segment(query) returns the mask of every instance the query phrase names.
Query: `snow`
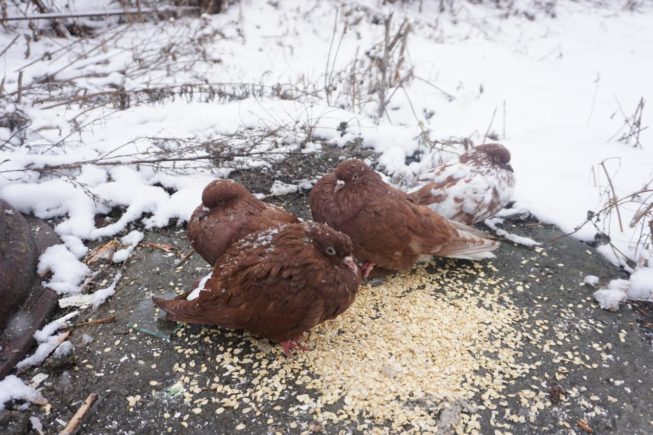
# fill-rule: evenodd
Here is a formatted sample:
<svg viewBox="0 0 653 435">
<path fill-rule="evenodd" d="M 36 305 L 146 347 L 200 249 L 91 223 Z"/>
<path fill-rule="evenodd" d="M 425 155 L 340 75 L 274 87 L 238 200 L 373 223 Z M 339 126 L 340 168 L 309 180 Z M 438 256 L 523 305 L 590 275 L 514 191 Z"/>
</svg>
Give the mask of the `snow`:
<svg viewBox="0 0 653 435">
<path fill-rule="evenodd" d="M 56 358 L 61 358 L 65 357 L 69 355 L 74 351 L 74 347 L 72 343 L 68 340 L 67 340 L 63 342 L 54 350 L 53 355 Z"/>
<path fill-rule="evenodd" d="M 619 305 L 626 300 L 626 294 L 620 289 L 601 289 L 594 292 L 593 296 L 599 304 L 601 308 L 610 311 L 616 311 L 619 309 Z"/>
<path fill-rule="evenodd" d="M 285 183 L 279 180 L 275 180 L 272 185 L 270 191 L 270 196 L 281 196 L 286 195 L 291 193 L 295 193 L 300 189 L 297 185 Z"/>
<path fill-rule="evenodd" d="M 598 277 L 594 275 L 586 275 L 583 280 L 583 284 L 595 287 L 597 286 L 600 280 L 599 277 Z"/>
<path fill-rule="evenodd" d="M 652 267 L 640 268 L 631 275 L 628 292 L 627 294 L 629 299 L 636 300 L 653 301 L 653 265 Z"/>
<path fill-rule="evenodd" d="M 23 383 L 23 381 L 14 375 L 9 375 L 0 381 L 0 410 L 4 410 L 7 402 L 14 400 L 22 400 L 37 404 L 46 404 L 47 402 L 41 395 L 40 393 L 33 388 Z"/>
<path fill-rule="evenodd" d="M 107 299 L 115 293 L 117 284 L 122 277 L 122 273 L 118 272 L 110 284 L 106 287 L 97 290 L 91 294 L 80 294 L 59 298 L 59 304 L 60 308 L 64 308 L 73 306 L 82 307 L 92 306 L 94 310 L 104 303 Z"/>
<path fill-rule="evenodd" d="M 78 315 L 80 311 L 75 311 L 53 321 L 34 333 L 34 337 L 38 344 L 36 351 L 31 355 L 20 361 L 16 366 L 19 370 L 23 370 L 35 366 L 39 365 L 56 349 L 66 341 L 68 333 L 64 333 L 56 334 L 59 329 L 69 326 L 68 320 Z"/>
<path fill-rule="evenodd" d="M 29 419 L 30 423 L 32 427 L 39 435 L 43 435 L 43 426 L 41 420 L 37 417 L 32 415 Z"/>
<path fill-rule="evenodd" d="M 114 263 L 120 263 L 126 261 L 133 251 L 138 244 L 144 239 L 144 235 L 141 231 L 134 230 L 129 233 L 121 238 L 122 243 L 125 247 L 115 252 L 112 258 Z"/>
<path fill-rule="evenodd" d="M 52 272 L 52 276 L 49 281 L 43 283 L 43 285 L 54 290 L 60 295 L 80 292 L 79 286 L 86 276 L 90 273 L 90 269 L 84 264 L 77 259 L 77 257 L 62 244 L 48 247 L 41 256 L 39 262 L 37 269 L 37 273 L 42 276 L 49 272 Z"/>
<path fill-rule="evenodd" d="M 621 303 L 627 301 L 627 293 L 629 286 L 629 281 L 622 279 L 617 279 L 610 281 L 607 288 L 602 288 L 593 293 L 594 298 L 598 301 L 601 308 L 610 311 L 617 311 Z"/>
<path fill-rule="evenodd" d="M 504 219 L 497 217 L 493 218 L 487 219 L 484 222 L 494 233 L 516 244 L 527 246 L 539 246 L 540 243 L 528 237 L 518 235 L 511 233 L 506 230 L 502 228 L 498 227 L 498 225 L 503 223 Z"/>
</svg>

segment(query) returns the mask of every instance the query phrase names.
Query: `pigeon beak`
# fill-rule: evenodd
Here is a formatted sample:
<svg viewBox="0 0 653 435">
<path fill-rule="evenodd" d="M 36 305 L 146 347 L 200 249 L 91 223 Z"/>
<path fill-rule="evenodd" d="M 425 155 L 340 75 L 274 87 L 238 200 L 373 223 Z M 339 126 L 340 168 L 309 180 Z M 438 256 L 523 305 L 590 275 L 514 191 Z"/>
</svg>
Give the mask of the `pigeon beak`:
<svg viewBox="0 0 653 435">
<path fill-rule="evenodd" d="M 334 188 L 334 193 L 339 191 L 340 190 L 345 186 L 345 182 L 342 180 L 338 179 L 336 183 L 335 190 Z"/>
<path fill-rule="evenodd" d="M 360 273 L 359 272 L 359 269 L 352 256 L 348 256 L 343 259 L 343 263 L 351 270 L 356 274 Z"/>
<path fill-rule="evenodd" d="M 510 171 L 510 172 L 514 172 L 514 171 L 511 165 L 510 164 L 506 164 L 506 169 Z"/>
</svg>

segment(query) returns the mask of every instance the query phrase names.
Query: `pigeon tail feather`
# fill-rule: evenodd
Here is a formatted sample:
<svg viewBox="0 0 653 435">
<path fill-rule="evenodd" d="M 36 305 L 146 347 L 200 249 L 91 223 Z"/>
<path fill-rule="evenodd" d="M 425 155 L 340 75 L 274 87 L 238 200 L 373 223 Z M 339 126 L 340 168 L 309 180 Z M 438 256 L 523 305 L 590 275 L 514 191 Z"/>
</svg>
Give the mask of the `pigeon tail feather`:
<svg viewBox="0 0 653 435">
<path fill-rule="evenodd" d="M 458 229 L 458 236 L 445 245 L 431 253 L 443 257 L 474 260 L 495 258 L 491 251 L 498 249 L 500 243 L 481 231 L 470 227 L 473 231 Z"/>
<path fill-rule="evenodd" d="M 166 312 L 169 319 L 173 321 L 199 324 L 206 323 L 215 323 L 213 322 L 207 322 L 203 313 L 196 302 L 178 298 L 168 300 L 153 296 L 152 299 L 154 304 Z"/>
</svg>

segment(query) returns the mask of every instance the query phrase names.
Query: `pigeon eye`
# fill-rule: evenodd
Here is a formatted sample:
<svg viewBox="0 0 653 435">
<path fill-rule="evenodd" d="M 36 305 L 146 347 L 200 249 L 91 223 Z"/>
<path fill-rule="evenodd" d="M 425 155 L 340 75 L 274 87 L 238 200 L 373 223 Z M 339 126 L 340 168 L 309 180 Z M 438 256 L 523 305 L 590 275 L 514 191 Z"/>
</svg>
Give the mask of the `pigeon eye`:
<svg viewBox="0 0 653 435">
<path fill-rule="evenodd" d="M 356 180 L 360 177 L 359 176 L 358 174 L 354 174 L 352 177 L 353 180 Z"/>
<path fill-rule="evenodd" d="M 336 249 L 330 246 L 326 248 L 325 251 L 329 256 L 332 256 L 336 254 Z"/>
<path fill-rule="evenodd" d="M 225 199 L 220 199 L 218 202 L 219 205 L 223 205 L 225 201 L 223 200 Z"/>
</svg>

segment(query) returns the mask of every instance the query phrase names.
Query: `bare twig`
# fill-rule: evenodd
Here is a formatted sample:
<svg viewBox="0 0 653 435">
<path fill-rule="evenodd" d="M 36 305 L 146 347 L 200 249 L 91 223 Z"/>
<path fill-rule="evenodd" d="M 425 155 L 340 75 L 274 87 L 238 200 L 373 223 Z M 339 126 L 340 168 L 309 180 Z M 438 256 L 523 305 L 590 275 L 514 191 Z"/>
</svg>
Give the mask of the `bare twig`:
<svg viewBox="0 0 653 435">
<path fill-rule="evenodd" d="M 21 103 L 22 95 L 22 87 L 23 73 L 21 70 L 18 75 L 17 85 L 17 89 L 16 104 L 20 104 Z"/>
<path fill-rule="evenodd" d="M 324 78 L 325 82 L 324 86 L 327 103 L 330 106 L 330 97 L 331 91 L 330 87 L 331 85 L 330 81 L 331 77 L 331 74 L 329 70 L 329 66 L 331 58 L 331 53 L 335 39 L 336 33 L 339 14 L 339 8 L 336 8 L 333 26 L 332 35 L 327 56 L 325 70 L 325 74 Z"/>
<path fill-rule="evenodd" d="M 624 231 L 623 226 L 620 210 L 617 197 L 612 180 L 609 174 L 605 165 L 605 160 L 600 163 L 600 164 L 605 174 L 609 184 L 612 193 L 612 197 L 609 200 L 612 204 L 616 210 L 620 231 L 622 232 Z"/>
<path fill-rule="evenodd" d="M 64 13 L 60 13 L 44 12 L 37 15 L 17 16 L 4 18 L 4 21 L 15 21 L 38 20 L 52 19 L 73 18 L 101 17 L 130 15 L 153 14 L 177 14 L 183 12 L 192 12 L 201 10 L 196 6 L 178 6 L 176 7 L 169 7 L 158 9 L 154 8 L 144 9 L 131 9 L 104 11 L 95 11 L 75 13 L 76 12 Z M 37 0 L 33 0 L 35 4 L 42 4 L 45 9 L 38 8 L 40 10 L 47 10 L 41 1 Z"/>
<path fill-rule="evenodd" d="M 507 113 L 506 102 L 504 99 L 503 104 L 503 120 L 502 139 L 504 139 L 507 137 L 506 134 L 506 121 Z"/>
<path fill-rule="evenodd" d="M 182 258 L 175 264 L 177 266 L 175 267 L 180 267 L 182 265 L 190 258 L 194 251 L 195 250 L 191 249 L 185 254 L 184 254 Z"/>
<path fill-rule="evenodd" d="M 609 202 L 609 203 L 600 209 L 596 212 L 591 213 L 591 216 L 589 217 L 575 228 L 574 230 L 546 241 L 543 243 L 551 243 L 577 233 L 579 231 L 589 223 L 594 221 L 597 217 L 603 214 L 614 206 L 613 202 Z M 616 202 L 616 204 L 622 204 L 633 201 L 641 195 L 647 193 L 653 193 L 653 189 L 644 189 L 619 198 Z"/>
<path fill-rule="evenodd" d="M 481 143 L 485 143 L 487 138 L 490 133 L 495 117 L 497 110 L 497 108 L 495 107 L 489 124 L 482 141 Z"/>
<path fill-rule="evenodd" d="M 0 53 L 0 57 L 2 57 L 11 46 L 18 40 L 21 35 L 19 34 L 12 39 L 12 40 Z"/>
<path fill-rule="evenodd" d="M 70 36 L 69 32 L 66 28 L 59 20 L 53 19 L 51 25 L 57 36 L 63 38 Z M 48 14 L 51 12 L 45 4 L 43 0 L 30 0 L 35 6 L 41 14 Z M 7 17 L 6 21 L 12 21 L 12 18 L 16 18 L 21 19 L 25 17 Z"/>
<path fill-rule="evenodd" d="M 617 98 L 615 98 L 619 109 L 624 119 L 624 124 L 609 140 L 613 139 L 625 130 L 625 131 L 618 140 L 627 144 L 632 144 L 632 146 L 641 148 L 640 135 L 642 131 L 646 130 L 648 126 L 642 126 L 642 121 L 643 109 L 645 105 L 645 101 L 643 97 L 641 97 L 632 116 L 627 116 Z"/>
<path fill-rule="evenodd" d="M 414 76 L 414 78 L 418 80 L 423 82 L 428 85 L 440 92 L 444 95 L 450 100 L 448 101 L 453 101 L 455 98 L 452 94 L 444 90 L 438 86 L 427 80 L 423 78 L 418 76 Z"/>
<path fill-rule="evenodd" d="M 97 393 L 91 393 L 73 416 L 66 427 L 58 434 L 61 435 L 72 435 L 78 431 L 86 415 L 98 397 Z"/>
</svg>

